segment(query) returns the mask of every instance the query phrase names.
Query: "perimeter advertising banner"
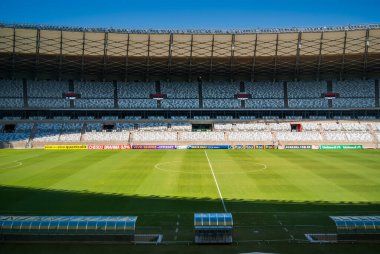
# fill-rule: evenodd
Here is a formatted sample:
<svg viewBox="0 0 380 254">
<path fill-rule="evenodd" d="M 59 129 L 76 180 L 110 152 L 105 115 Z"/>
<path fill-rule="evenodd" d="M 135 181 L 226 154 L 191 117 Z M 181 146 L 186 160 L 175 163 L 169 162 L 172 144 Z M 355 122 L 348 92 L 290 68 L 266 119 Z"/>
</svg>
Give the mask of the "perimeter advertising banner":
<svg viewBox="0 0 380 254">
<path fill-rule="evenodd" d="M 44 149 L 49 150 L 85 150 L 87 149 L 87 145 L 46 145 L 45 144 Z"/>
<path fill-rule="evenodd" d="M 88 149 L 91 150 L 120 150 L 131 149 L 131 146 L 129 145 L 88 145 Z"/>
<path fill-rule="evenodd" d="M 192 145 L 188 146 L 188 149 L 230 149 L 233 147 L 230 145 Z"/>
<path fill-rule="evenodd" d="M 285 147 L 283 148 L 288 149 L 311 149 L 313 148 L 312 145 L 285 145 Z"/>
<path fill-rule="evenodd" d="M 172 150 L 176 149 L 176 146 L 174 145 L 134 145 L 133 144 L 132 149 L 141 149 L 158 150 Z"/>
<path fill-rule="evenodd" d="M 340 150 L 347 149 L 363 149 L 363 146 L 361 145 L 322 145 L 321 144 L 320 149 Z"/>
</svg>

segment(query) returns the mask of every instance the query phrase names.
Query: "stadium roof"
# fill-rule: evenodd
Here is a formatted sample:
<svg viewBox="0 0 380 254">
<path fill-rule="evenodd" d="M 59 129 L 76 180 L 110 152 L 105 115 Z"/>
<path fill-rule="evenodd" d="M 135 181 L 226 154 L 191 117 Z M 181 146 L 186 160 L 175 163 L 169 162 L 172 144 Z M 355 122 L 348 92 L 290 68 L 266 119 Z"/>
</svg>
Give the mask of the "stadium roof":
<svg viewBox="0 0 380 254">
<path fill-rule="evenodd" d="M 338 233 L 379 233 L 380 231 L 380 216 L 331 216 L 329 217 L 333 220 L 336 225 Z"/>
<path fill-rule="evenodd" d="M 6 233 L 15 234 L 42 234 L 40 233 L 53 234 L 100 234 L 125 235 L 134 234 L 137 217 L 135 216 L 0 216 L 0 230 L 1 234 L 8 234 Z"/>
<path fill-rule="evenodd" d="M 276 80 L 309 77 L 316 79 L 331 75 L 337 78 L 349 75 L 365 76 L 380 72 L 380 24 L 337 27 L 300 28 L 282 29 L 224 30 L 148 30 L 87 28 L 52 26 L 13 24 L 4 24 L 0 25 L 0 74 L 5 77 L 22 73 L 33 77 L 93 79 L 119 80 L 150 79 L 180 77 L 190 78 L 200 76 L 212 79 L 216 77 L 235 79 L 265 79 Z"/>
<path fill-rule="evenodd" d="M 231 213 L 195 213 L 194 216 L 194 224 L 195 228 L 232 228 L 233 224 L 233 220 L 232 215 Z"/>
</svg>

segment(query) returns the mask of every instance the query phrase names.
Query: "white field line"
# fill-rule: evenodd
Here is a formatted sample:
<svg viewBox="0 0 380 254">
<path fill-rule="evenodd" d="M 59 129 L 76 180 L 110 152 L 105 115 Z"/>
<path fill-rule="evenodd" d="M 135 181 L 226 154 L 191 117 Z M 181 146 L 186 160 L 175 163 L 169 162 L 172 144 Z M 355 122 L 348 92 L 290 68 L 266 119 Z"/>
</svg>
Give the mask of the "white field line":
<svg viewBox="0 0 380 254">
<path fill-rule="evenodd" d="M 212 165 L 209 159 L 208 155 L 206 151 L 204 151 L 207 159 L 208 161 L 209 166 L 215 182 L 220 198 L 225 212 L 227 212 L 226 206 L 225 205 L 224 200 L 222 195 L 216 178 L 214 173 Z"/>
</svg>

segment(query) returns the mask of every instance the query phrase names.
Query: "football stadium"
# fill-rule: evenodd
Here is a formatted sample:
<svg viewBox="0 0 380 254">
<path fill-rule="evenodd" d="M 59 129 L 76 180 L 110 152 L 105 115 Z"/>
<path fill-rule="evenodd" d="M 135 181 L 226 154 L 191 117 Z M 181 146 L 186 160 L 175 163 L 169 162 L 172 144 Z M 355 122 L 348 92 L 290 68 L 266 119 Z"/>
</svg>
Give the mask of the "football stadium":
<svg viewBox="0 0 380 254">
<path fill-rule="evenodd" d="M 5 253 L 88 253 L 288 253 L 380 253 L 380 24 L 321 27 L 272 29 L 218 30 L 188 29 L 182 30 L 94 28 L 13 23 L 0 23 L 0 252 Z"/>
</svg>

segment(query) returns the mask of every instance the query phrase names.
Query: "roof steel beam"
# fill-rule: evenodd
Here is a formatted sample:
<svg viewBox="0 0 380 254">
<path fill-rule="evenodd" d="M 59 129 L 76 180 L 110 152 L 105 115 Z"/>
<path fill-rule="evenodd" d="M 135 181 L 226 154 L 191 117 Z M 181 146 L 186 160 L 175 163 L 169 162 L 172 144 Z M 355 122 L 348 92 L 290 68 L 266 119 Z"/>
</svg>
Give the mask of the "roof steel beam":
<svg viewBox="0 0 380 254">
<path fill-rule="evenodd" d="M 125 62 L 125 76 L 124 74 L 125 78 L 124 77 L 126 83 L 127 80 L 128 82 L 128 69 L 129 65 L 128 67 L 129 63 L 129 52 L 130 38 L 130 34 L 128 34 L 127 41 L 126 55 Z"/>
<path fill-rule="evenodd" d="M 295 75 L 297 81 L 299 78 L 299 67 L 300 57 L 300 53 L 302 46 L 302 32 L 299 32 L 298 35 L 297 43 L 296 56 L 295 71 Z"/>
<path fill-rule="evenodd" d="M 150 50 L 151 36 L 152 35 L 148 34 L 148 41 L 147 56 L 146 67 L 146 71 L 145 78 L 147 82 L 149 80 L 150 72 L 149 74 L 150 70 Z"/>
<path fill-rule="evenodd" d="M 278 47 L 279 35 L 277 32 L 276 41 L 275 53 L 274 64 L 273 77 L 273 81 L 276 81 L 277 77 L 277 65 Z"/>
<path fill-rule="evenodd" d="M 172 59 L 172 55 L 173 43 L 173 35 L 171 32 L 169 40 L 169 51 L 168 72 L 169 76 L 171 76 Z"/>
<path fill-rule="evenodd" d="M 192 60 L 193 50 L 193 33 L 191 36 L 190 54 L 189 61 L 189 79 L 191 79 L 192 71 L 192 62 L 193 58 Z"/>
<path fill-rule="evenodd" d="M 366 30 L 366 31 L 365 48 L 363 62 L 363 77 L 366 77 L 367 72 L 368 58 L 369 39 L 369 29 Z"/>
<path fill-rule="evenodd" d="M 210 81 L 212 78 L 213 66 L 213 62 L 214 48 L 215 36 L 213 33 L 212 40 L 211 51 L 210 66 L 209 77 Z"/>
<path fill-rule="evenodd" d="M 85 45 L 85 32 L 83 32 L 82 43 L 82 52 L 81 67 L 81 81 L 85 80 L 84 79 L 84 64 L 85 60 L 84 62 Z"/>
<path fill-rule="evenodd" d="M 232 79 L 233 71 L 234 56 L 235 46 L 235 34 L 232 34 L 231 41 L 231 46 L 230 50 L 231 48 L 230 64 L 230 79 Z"/>
<path fill-rule="evenodd" d="M 340 80 L 343 80 L 343 76 L 345 61 L 346 48 L 347 40 L 347 31 L 345 31 L 344 42 L 343 48 L 342 59 L 340 73 Z"/>
<path fill-rule="evenodd" d="M 252 61 L 251 79 L 252 83 L 254 81 L 255 77 L 255 71 L 256 59 L 257 43 L 257 38 L 258 36 L 256 32 L 255 40 L 254 49 Z"/>
<path fill-rule="evenodd" d="M 63 32 L 61 29 L 60 34 L 60 51 L 59 55 L 58 72 L 58 80 L 61 80 L 62 78 L 62 67 L 63 55 L 62 57 L 63 49 Z"/>
<path fill-rule="evenodd" d="M 33 75 L 35 79 L 37 78 L 39 62 L 39 58 L 40 44 L 40 31 L 38 28 L 37 32 L 36 41 L 36 53 L 35 64 L 34 71 Z"/>
<path fill-rule="evenodd" d="M 103 81 L 105 81 L 107 60 L 108 43 L 108 32 L 107 32 L 105 33 L 104 34 L 104 40 L 103 57 L 103 76 L 102 74 Z"/>
<path fill-rule="evenodd" d="M 320 43 L 319 53 L 318 57 L 317 72 L 317 79 L 319 82 L 320 78 L 320 70 L 322 59 L 322 54 L 323 42 L 323 38 L 324 34 L 325 33 L 321 32 Z"/>
<path fill-rule="evenodd" d="M 15 73 L 15 56 L 16 40 L 16 30 L 17 29 L 13 28 L 13 38 L 12 53 L 12 79 L 14 79 Z"/>
</svg>

